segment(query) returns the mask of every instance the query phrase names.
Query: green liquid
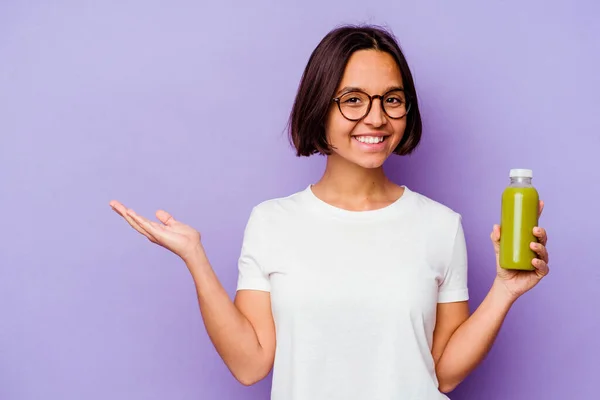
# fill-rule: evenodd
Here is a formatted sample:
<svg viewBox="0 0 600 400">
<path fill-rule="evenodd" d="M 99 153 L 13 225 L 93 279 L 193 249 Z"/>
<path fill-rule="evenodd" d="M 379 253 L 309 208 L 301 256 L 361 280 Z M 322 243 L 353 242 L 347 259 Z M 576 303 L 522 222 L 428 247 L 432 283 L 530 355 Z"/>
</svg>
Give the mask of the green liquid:
<svg viewBox="0 0 600 400">
<path fill-rule="evenodd" d="M 532 260 L 537 257 L 536 253 L 530 249 L 530 243 L 539 241 L 533 234 L 533 228 L 537 226 L 538 222 L 538 214 L 539 198 L 537 190 L 532 187 L 509 187 L 503 192 L 502 199 L 501 232 L 499 263 L 501 267 L 506 269 L 521 270 L 534 270 Z"/>
</svg>

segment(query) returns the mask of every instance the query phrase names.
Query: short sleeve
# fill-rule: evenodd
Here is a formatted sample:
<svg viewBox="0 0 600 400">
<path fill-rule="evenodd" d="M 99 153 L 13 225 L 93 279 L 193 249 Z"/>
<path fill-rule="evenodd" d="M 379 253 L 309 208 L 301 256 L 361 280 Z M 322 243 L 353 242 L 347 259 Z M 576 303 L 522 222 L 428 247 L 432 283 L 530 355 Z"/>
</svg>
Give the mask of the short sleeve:
<svg viewBox="0 0 600 400">
<path fill-rule="evenodd" d="M 238 262 L 238 277 L 237 290 L 257 290 L 270 292 L 270 282 L 267 274 L 264 273 L 264 265 L 262 265 L 266 251 L 264 237 L 264 225 L 258 215 L 255 207 L 250 216 L 245 228 L 241 252 Z"/>
<path fill-rule="evenodd" d="M 447 303 L 452 302 L 465 301 L 469 299 L 469 295 L 467 281 L 468 264 L 466 242 L 460 216 L 459 218 L 452 247 L 452 250 L 443 280 L 439 286 L 438 297 L 438 303 Z"/>
</svg>

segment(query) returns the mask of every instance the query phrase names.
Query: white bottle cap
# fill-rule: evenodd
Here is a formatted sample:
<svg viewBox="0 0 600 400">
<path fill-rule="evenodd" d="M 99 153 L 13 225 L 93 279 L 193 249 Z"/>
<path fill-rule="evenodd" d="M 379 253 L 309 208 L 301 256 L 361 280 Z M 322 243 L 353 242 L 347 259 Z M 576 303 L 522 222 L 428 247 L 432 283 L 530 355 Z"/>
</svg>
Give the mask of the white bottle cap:
<svg viewBox="0 0 600 400">
<path fill-rule="evenodd" d="M 531 178 L 533 177 L 533 173 L 531 169 L 511 169 L 510 172 L 510 177 L 512 178 L 514 177 Z"/>
</svg>

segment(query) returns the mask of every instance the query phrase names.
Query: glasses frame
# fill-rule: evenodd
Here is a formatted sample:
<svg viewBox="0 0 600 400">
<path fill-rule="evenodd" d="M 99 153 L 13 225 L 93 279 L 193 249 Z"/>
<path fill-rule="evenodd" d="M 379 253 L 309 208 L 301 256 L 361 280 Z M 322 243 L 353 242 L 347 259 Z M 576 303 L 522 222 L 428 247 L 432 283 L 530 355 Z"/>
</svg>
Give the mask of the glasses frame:
<svg viewBox="0 0 600 400">
<path fill-rule="evenodd" d="M 342 116 L 348 120 L 354 122 L 359 121 L 365 118 L 370 112 L 374 99 L 380 98 L 381 106 L 386 116 L 392 119 L 401 119 L 407 116 L 409 112 L 411 107 L 411 103 L 406 95 L 405 91 L 401 89 L 392 89 L 381 95 L 377 94 L 371 95 L 361 90 L 353 90 L 345 92 L 339 96 L 332 99 L 333 102 L 337 103 L 338 108 Z M 369 104 L 366 111 L 362 117 L 355 119 L 348 118 L 342 111 L 341 107 L 340 98 L 350 93 L 361 93 L 365 95 L 369 98 Z M 406 108 L 405 114 L 399 117 L 393 117 L 389 115 L 386 109 L 383 101 L 386 96 L 390 93 L 400 91 L 405 94 Z"/>
</svg>

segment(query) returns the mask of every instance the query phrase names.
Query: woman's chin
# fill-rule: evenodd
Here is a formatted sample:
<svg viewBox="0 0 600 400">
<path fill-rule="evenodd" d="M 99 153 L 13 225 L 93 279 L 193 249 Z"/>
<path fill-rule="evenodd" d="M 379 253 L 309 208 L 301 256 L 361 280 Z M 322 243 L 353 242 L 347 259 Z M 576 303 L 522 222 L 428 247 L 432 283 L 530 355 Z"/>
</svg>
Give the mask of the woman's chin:
<svg viewBox="0 0 600 400">
<path fill-rule="evenodd" d="M 366 169 L 376 169 L 382 167 L 388 157 L 386 154 L 380 153 L 382 154 L 364 154 L 356 155 L 349 160 L 351 162 L 356 165 Z"/>
</svg>

